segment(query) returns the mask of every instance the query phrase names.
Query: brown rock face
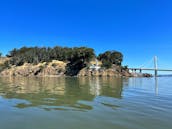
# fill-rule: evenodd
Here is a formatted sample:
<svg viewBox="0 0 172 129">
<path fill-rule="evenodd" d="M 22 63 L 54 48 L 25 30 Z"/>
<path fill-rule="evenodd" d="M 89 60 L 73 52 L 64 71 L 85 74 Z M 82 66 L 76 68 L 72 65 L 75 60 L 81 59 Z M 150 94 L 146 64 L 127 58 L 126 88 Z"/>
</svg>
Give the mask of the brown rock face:
<svg viewBox="0 0 172 129">
<path fill-rule="evenodd" d="M 13 66 L 4 70 L 1 73 L 0 71 L 0 76 L 6 77 L 13 76 L 30 77 L 34 76 L 41 77 L 48 77 L 53 76 L 51 77 L 65 76 L 66 70 L 66 63 L 61 61 L 53 60 L 53 61 L 48 63 L 44 62 L 45 63 L 40 63 L 37 65 L 30 64 L 26 63 L 22 66 Z M 115 65 L 110 69 L 105 69 L 101 68 L 98 70 L 91 69 L 87 68 L 82 69 L 79 73 L 78 76 L 99 77 L 122 77 L 120 76 L 131 77 L 152 77 L 152 75 L 148 74 L 139 75 L 139 76 L 136 73 L 136 75 L 129 72 L 128 69 L 123 69 L 119 66 L 115 66 Z"/>
<path fill-rule="evenodd" d="M 129 77 L 133 76 L 127 71 L 123 71 L 121 72 L 117 70 L 113 69 L 105 69 L 93 70 L 86 68 L 82 69 L 79 73 L 78 76 L 90 76 L 91 77 L 92 76 L 99 77 L 97 76 L 102 77 L 100 76 L 105 77 L 119 77 L 124 76 Z"/>
<path fill-rule="evenodd" d="M 58 61 L 53 61 L 49 63 L 41 63 L 37 65 L 28 64 L 26 63 L 22 66 L 14 66 L 9 69 L 7 69 L 3 70 L 0 74 L 0 76 L 25 76 L 23 77 L 32 76 L 60 76 L 64 75 L 65 71 L 66 63 Z"/>
<path fill-rule="evenodd" d="M 5 62 L 9 60 L 9 58 L 5 57 L 0 57 L 0 65 L 4 64 Z"/>
</svg>

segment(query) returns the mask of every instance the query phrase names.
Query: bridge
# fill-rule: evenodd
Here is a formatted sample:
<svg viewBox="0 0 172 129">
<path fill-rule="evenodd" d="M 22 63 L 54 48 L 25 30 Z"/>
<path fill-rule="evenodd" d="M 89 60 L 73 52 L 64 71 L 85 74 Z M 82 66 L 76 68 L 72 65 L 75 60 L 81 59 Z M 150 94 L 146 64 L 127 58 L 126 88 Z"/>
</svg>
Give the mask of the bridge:
<svg viewBox="0 0 172 129">
<path fill-rule="evenodd" d="M 144 65 L 140 66 L 142 67 L 134 68 L 129 68 L 130 71 L 131 69 L 131 71 L 136 73 L 138 70 L 141 74 L 143 70 L 146 71 L 154 71 L 155 72 L 155 76 L 158 76 L 158 71 L 161 71 L 172 72 L 172 69 L 166 69 L 158 68 L 158 59 L 156 55 L 153 59 L 154 61 L 154 68 L 144 68 Z M 152 60 L 151 59 L 151 61 L 152 61 Z"/>
</svg>

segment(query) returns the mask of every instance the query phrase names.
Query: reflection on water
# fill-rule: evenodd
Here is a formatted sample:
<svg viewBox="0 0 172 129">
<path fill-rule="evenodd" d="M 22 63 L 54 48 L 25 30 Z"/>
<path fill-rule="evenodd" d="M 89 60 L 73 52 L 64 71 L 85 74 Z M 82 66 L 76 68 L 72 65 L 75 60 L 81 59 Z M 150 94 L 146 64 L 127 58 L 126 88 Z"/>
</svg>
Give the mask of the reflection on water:
<svg viewBox="0 0 172 129">
<path fill-rule="evenodd" d="M 79 110 L 85 109 L 90 111 L 93 107 L 83 102 L 89 101 L 93 101 L 96 96 L 107 96 L 117 98 L 121 98 L 121 97 L 123 82 L 121 78 L 0 78 L 0 90 L 1 96 L 2 96 L 7 99 L 16 99 L 27 100 L 27 102 L 21 103 L 16 103 L 15 107 L 19 108 L 34 107 L 38 107 L 43 108 L 47 110 L 55 109 L 58 110 L 66 110 L 69 108 L 68 107 Z"/>
<path fill-rule="evenodd" d="M 158 77 L 153 77 L 155 78 L 132 78 L 128 79 L 126 85 L 130 86 L 131 88 L 131 86 L 136 88 L 140 87 L 138 88 L 144 88 L 142 89 L 149 88 L 151 87 L 148 85 L 152 85 L 154 88 L 155 94 L 158 95 Z M 148 86 L 150 87 L 145 87 Z"/>
<path fill-rule="evenodd" d="M 171 123 L 172 115 L 172 100 L 171 102 L 172 94 L 172 79 L 168 77 L 166 78 L 0 78 L 0 127 L 3 129 L 71 129 L 141 129 L 171 129 L 172 125 Z"/>
<path fill-rule="evenodd" d="M 158 79 L 159 78 L 155 77 L 155 92 L 157 96 L 158 94 Z"/>
</svg>

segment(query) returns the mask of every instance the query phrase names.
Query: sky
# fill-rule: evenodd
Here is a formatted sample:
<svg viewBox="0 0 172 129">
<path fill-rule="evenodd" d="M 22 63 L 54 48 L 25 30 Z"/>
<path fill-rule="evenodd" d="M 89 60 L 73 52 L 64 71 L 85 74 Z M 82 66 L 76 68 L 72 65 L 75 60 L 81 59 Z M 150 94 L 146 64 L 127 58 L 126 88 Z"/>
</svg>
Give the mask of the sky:
<svg viewBox="0 0 172 129">
<path fill-rule="evenodd" d="M 154 55 L 158 56 L 158 61 L 159 67 L 168 68 L 172 68 L 172 61 L 171 57 L 172 53 L 172 0 L 0 0 L 0 50 L 4 55 L 14 48 L 19 48 L 23 46 L 51 46 L 49 47 L 58 46 L 66 46 L 70 47 L 77 46 L 85 46 L 94 48 L 97 55 L 107 50 L 116 50 L 122 52 L 124 56 L 124 60 L 123 65 L 127 65 L 130 67 L 138 67 L 152 59 Z M 153 61 L 151 65 L 146 67 L 153 67 Z"/>
</svg>

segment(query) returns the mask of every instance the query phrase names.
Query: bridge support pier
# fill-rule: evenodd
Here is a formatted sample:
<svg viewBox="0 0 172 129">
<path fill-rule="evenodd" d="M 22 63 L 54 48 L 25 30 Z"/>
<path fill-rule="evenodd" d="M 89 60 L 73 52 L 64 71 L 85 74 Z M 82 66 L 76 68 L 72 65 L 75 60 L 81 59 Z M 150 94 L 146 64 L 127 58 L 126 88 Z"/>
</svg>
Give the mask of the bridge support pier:
<svg viewBox="0 0 172 129">
<path fill-rule="evenodd" d="M 142 73 L 142 69 L 140 69 L 140 73 Z"/>
<path fill-rule="evenodd" d="M 155 68 L 155 77 L 159 76 L 158 75 L 158 72 Z"/>
<path fill-rule="evenodd" d="M 157 56 L 155 56 L 154 59 L 154 63 L 155 73 L 155 77 L 159 76 L 158 75 L 157 68 L 158 70 L 157 60 Z"/>
</svg>

